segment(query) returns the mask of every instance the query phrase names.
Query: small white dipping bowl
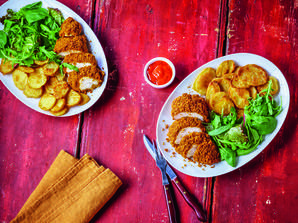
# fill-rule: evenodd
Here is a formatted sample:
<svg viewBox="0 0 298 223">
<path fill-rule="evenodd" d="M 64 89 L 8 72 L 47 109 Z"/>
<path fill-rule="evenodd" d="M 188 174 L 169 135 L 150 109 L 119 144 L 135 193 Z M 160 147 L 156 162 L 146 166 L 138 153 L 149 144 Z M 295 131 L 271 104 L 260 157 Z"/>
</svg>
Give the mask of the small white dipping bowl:
<svg viewBox="0 0 298 223">
<path fill-rule="evenodd" d="M 175 78 L 175 68 L 172 62 L 166 58 L 162 57 L 157 57 L 152 59 L 148 62 L 147 63 L 144 68 L 144 77 L 147 83 L 153 87 L 156 88 L 164 88 L 168 86 L 172 83 Z M 161 85 L 157 85 L 151 82 L 148 77 L 147 74 L 147 72 L 148 66 L 157 61 L 163 61 L 165 62 L 171 67 L 172 71 L 172 76 L 170 80 L 165 84 Z"/>
</svg>

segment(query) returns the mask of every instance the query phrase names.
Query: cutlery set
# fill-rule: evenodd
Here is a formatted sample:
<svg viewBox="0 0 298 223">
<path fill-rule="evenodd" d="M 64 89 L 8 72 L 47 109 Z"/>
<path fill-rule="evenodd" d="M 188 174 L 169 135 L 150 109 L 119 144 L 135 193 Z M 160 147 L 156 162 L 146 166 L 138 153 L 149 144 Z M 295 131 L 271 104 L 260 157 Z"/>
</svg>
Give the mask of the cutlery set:
<svg viewBox="0 0 298 223">
<path fill-rule="evenodd" d="M 201 206 L 195 202 L 194 198 L 189 194 L 180 182 L 177 177 L 177 176 L 167 162 L 161 153 L 159 149 L 158 149 L 154 140 L 151 141 L 146 135 L 143 135 L 143 140 L 146 147 L 148 151 L 156 162 L 156 166 L 157 165 L 161 171 L 162 177 L 162 182 L 166 199 L 169 216 L 170 222 L 173 223 L 179 222 L 176 215 L 175 206 L 173 201 L 171 188 L 170 186 L 170 182 L 168 178 L 169 177 L 171 181 L 176 187 L 190 207 L 194 210 L 196 214 L 198 219 L 203 222 L 207 222 L 207 217 Z"/>
</svg>

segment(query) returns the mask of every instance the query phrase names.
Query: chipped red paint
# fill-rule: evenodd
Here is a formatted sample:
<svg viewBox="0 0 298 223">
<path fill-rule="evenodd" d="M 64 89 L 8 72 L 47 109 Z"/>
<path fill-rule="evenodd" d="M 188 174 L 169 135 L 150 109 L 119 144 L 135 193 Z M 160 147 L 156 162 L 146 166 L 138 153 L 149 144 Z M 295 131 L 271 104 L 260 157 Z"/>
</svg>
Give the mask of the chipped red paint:
<svg viewBox="0 0 298 223">
<path fill-rule="evenodd" d="M 296 68 L 297 54 L 297 5 L 295 1 L 248 0 L 244 1 L 227 0 L 175 1 L 126 1 L 114 0 L 110 1 L 88 0 L 84 1 L 64 0 L 62 2 L 80 15 L 94 30 L 105 51 L 110 71 L 108 85 L 103 95 L 93 107 L 81 115 L 65 118 L 53 118 L 37 113 L 21 103 L 0 82 L 0 180 L 0 222 L 9 222 L 17 213 L 62 148 L 74 155 L 78 146 L 81 156 L 87 152 L 101 164 L 111 169 L 121 178 L 124 184 L 118 192 L 94 218 L 91 222 L 168 222 L 168 215 L 159 172 L 150 156 L 146 151 L 142 141 L 142 134 L 146 133 L 151 137 L 155 137 L 156 122 L 163 104 L 175 87 L 196 68 L 218 56 L 240 52 L 256 53 L 269 59 L 279 67 L 287 79 L 291 94 L 291 107 L 283 128 L 270 145 L 255 159 L 236 171 L 214 178 L 196 178 L 177 173 L 178 177 L 187 189 L 208 210 L 209 222 L 293 222 L 298 215 L 294 210 L 298 203 L 297 181 L 296 177 L 298 157 L 296 152 L 298 135 L 297 130 L 297 72 Z M 143 78 L 143 68 L 147 61 L 156 56 L 168 57 L 176 66 L 176 79 L 170 87 L 160 90 L 150 87 Z M 195 214 L 182 198 L 178 191 L 174 188 L 181 223 L 198 222 Z M 0 5 L 6 1 L 0 0 Z"/>
</svg>

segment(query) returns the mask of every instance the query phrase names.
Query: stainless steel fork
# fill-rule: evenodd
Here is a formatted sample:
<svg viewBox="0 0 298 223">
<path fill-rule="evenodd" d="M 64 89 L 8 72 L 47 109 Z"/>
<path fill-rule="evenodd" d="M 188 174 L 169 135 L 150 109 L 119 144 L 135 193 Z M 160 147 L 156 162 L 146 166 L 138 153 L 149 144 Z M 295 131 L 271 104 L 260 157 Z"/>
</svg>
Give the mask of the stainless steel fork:
<svg viewBox="0 0 298 223">
<path fill-rule="evenodd" d="M 153 144 L 154 150 L 156 163 L 160 170 L 161 170 L 162 176 L 162 182 L 165 194 L 167 205 L 170 221 L 171 223 L 175 223 L 177 222 L 177 218 L 175 208 L 171 194 L 172 194 L 171 188 L 169 184 L 169 181 L 166 175 L 166 168 L 168 164 L 167 163 L 165 159 L 157 148 L 153 139 Z"/>
</svg>

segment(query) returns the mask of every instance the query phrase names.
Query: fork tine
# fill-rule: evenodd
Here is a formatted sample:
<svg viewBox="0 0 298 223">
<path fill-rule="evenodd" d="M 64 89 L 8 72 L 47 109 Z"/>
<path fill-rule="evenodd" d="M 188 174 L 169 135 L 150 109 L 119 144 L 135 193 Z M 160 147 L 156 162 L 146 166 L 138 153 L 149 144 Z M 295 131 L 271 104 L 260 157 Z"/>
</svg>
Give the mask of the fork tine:
<svg viewBox="0 0 298 223">
<path fill-rule="evenodd" d="M 159 158 L 159 155 L 156 148 L 155 142 L 156 141 L 152 140 L 152 144 L 154 149 L 154 152 L 156 156 L 156 158 Z"/>
<path fill-rule="evenodd" d="M 152 140 L 154 148 L 155 148 L 155 151 L 157 155 L 158 159 L 160 159 L 160 152 L 158 148 L 157 149 L 155 140 Z"/>
<path fill-rule="evenodd" d="M 155 139 L 154 141 L 153 139 L 153 145 L 156 151 L 158 159 L 164 159 L 163 155 L 162 157 L 161 151 L 157 148 L 156 143 Z"/>
</svg>

